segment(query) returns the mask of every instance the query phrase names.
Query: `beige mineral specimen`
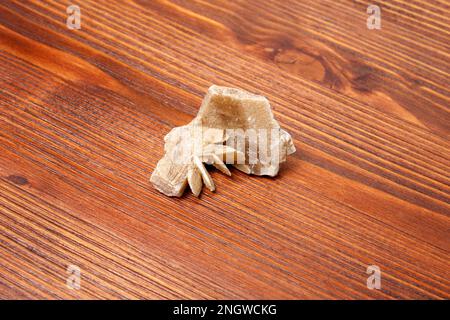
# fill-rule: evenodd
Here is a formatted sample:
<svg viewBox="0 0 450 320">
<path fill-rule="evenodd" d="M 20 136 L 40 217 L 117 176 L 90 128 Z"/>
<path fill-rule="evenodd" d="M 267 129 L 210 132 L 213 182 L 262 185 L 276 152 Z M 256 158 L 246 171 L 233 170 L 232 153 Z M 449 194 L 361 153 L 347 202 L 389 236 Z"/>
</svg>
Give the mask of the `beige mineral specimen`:
<svg viewBox="0 0 450 320">
<path fill-rule="evenodd" d="M 265 97 L 253 94 L 240 89 L 217 86 L 213 85 L 208 90 L 197 115 L 189 124 L 172 129 L 165 137 L 165 154 L 158 164 L 150 179 L 156 189 L 167 195 L 180 197 L 188 184 L 195 197 L 200 195 L 203 184 L 211 191 L 215 191 L 215 185 L 204 164 L 211 164 L 226 175 L 232 175 L 226 165 L 227 163 L 248 174 L 276 176 L 278 172 L 280 163 L 286 161 L 286 156 L 295 152 L 295 148 L 291 136 L 281 128 L 274 118 L 268 101 Z"/>
</svg>

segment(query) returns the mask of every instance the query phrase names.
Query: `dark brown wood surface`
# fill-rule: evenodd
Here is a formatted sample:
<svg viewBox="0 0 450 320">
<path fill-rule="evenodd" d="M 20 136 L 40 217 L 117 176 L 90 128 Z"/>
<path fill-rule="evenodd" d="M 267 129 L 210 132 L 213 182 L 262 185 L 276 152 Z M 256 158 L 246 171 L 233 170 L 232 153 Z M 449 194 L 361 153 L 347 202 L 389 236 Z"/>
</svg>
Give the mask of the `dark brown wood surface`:
<svg viewBox="0 0 450 320">
<path fill-rule="evenodd" d="M 5 1 L 0 6 L 0 298 L 134 298 L 333 299 L 450 298 L 450 145 L 449 141 L 450 3 L 446 0 L 407 0 L 375 1 L 381 8 L 382 30 L 369 30 L 366 25 L 368 1 L 224 0 L 74 1 L 81 9 L 81 30 L 71 30 L 66 27 L 68 1 Z M 238 87 L 264 95 L 270 100 L 277 120 L 293 137 L 297 150 L 276 178 L 253 177 L 232 169 L 232 178 L 212 171 L 218 190 L 214 193 L 205 190 L 199 200 L 188 193 L 180 199 L 169 198 L 154 190 L 148 179 L 163 151 L 163 136 L 172 128 L 187 123 L 195 116 L 202 98 L 210 84 Z M 381 270 L 381 290 L 369 290 L 366 285 L 368 265 L 378 265 Z M 81 268 L 81 290 L 69 289 L 66 285 L 69 264 Z"/>
</svg>

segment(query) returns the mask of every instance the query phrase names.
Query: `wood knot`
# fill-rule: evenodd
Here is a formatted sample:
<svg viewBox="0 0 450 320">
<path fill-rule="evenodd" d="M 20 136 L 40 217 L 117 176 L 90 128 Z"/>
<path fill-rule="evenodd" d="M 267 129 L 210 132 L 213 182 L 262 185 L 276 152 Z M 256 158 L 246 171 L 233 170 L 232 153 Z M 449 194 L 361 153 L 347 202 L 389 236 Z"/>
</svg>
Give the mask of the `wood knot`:
<svg viewBox="0 0 450 320">
<path fill-rule="evenodd" d="M 11 175 L 7 177 L 7 179 L 15 184 L 20 185 L 24 185 L 28 184 L 28 180 L 24 177 L 16 175 Z"/>
<path fill-rule="evenodd" d="M 353 62 L 350 67 L 350 70 L 352 74 L 350 81 L 353 89 L 357 90 L 361 92 L 370 92 L 375 90 L 378 85 L 377 76 L 377 71 L 367 65 L 356 62 Z"/>
<path fill-rule="evenodd" d="M 278 50 L 276 52 L 273 59 L 277 66 L 285 70 L 298 74 L 307 79 L 320 82 L 324 79 L 326 72 L 324 65 L 323 65 L 320 57 L 310 53 L 299 50 L 295 48 L 288 48 L 290 49 Z"/>
</svg>

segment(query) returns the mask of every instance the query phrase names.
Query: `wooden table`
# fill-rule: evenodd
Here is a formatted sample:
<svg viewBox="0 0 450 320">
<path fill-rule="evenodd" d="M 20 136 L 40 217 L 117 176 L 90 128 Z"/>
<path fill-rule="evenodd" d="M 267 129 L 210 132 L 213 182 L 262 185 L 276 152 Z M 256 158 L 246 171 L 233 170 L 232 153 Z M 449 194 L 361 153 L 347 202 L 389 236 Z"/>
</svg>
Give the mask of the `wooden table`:
<svg viewBox="0 0 450 320">
<path fill-rule="evenodd" d="M 367 1 L 196 0 L 152 1 L 73 0 L 81 9 L 81 29 L 68 29 L 67 1 L 5 1 L 0 6 L 0 297 L 16 299 L 116 298 L 275 299 L 367 299 L 450 298 L 450 184 L 449 1 L 404 0 L 376 1 L 381 9 L 381 29 L 368 29 Z M 158 193 L 148 179 L 163 151 L 163 137 L 171 128 L 188 123 L 196 114 L 206 89 L 212 84 L 238 87 L 264 95 L 270 100 L 277 120 L 293 136 L 297 150 L 276 178 L 248 176 L 232 168 L 232 178 L 212 170 L 218 191 L 204 191 L 199 200 L 188 193 L 181 198 L 170 198 Z M 367 268 L 374 265 L 380 268 L 381 290 L 367 288 Z M 76 267 L 80 272 L 80 288 L 73 286 Z"/>
</svg>

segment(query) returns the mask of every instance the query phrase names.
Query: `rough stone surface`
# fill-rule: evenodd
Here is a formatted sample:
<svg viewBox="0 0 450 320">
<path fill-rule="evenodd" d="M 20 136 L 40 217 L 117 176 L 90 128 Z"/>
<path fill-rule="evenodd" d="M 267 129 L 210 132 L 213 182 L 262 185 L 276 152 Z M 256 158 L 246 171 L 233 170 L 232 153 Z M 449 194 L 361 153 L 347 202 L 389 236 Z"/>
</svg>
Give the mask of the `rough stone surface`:
<svg viewBox="0 0 450 320">
<path fill-rule="evenodd" d="M 214 183 L 203 163 L 211 164 L 227 175 L 232 175 L 226 165 L 227 163 L 248 174 L 276 176 L 278 174 L 280 163 L 286 161 L 286 156 L 295 152 L 295 148 L 291 136 L 283 130 L 274 118 L 269 102 L 265 97 L 253 94 L 243 90 L 213 85 L 208 90 L 197 115 L 188 125 L 172 129 L 165 137 L 165 155 L 158 163 L 150 179 L 156 189 L 167 195 L 180 197 L 188 184 L 196 197 L 200 195 L 203 183 L 211 191 L 215 190 Z"/>
</svg>

